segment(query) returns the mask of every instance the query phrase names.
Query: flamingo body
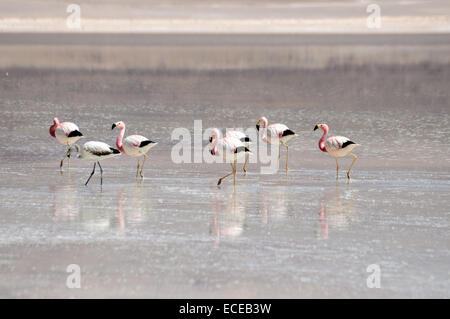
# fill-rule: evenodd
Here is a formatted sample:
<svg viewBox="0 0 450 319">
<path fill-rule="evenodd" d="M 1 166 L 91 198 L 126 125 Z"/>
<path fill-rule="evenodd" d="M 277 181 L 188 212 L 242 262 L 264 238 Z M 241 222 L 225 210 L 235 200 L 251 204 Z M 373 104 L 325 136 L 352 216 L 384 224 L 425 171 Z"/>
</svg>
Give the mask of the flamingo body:
<svg viewBox="0 0 450 319">
<path fill-rule="evenodd" d="M 145 161 L 147 157 L 146 153 L 152 148 L 158 144 L 152 141 L 145 137 L 140 135 L 131 135 L 125 138 L 124 137 L 125 130 L 125 126 L 124 122 L 120 121 L 113 124 L 112 129 L 116 127 L 120 127 L 120 132 L 118 138 L 117 136 L 116 145 L 121 152 L 126 154 L 130 156 L 137 157 L 143 156 L 144 158 L 141 166 L 140 166 L 139 157 L 138 160 L 136 175 L 136 179 L 139 173 L 143 179 L 143 169 Z M 139 167 L 141 169 L 139 172 Z"/>
<path fill-rule="evenodd" d="M 266 141 L 269 144 L 282 144 L 286 143 L 296 136 L 294 132 L 289 129 L 286 125 L 278 123 L 276 123 L 267 126 L 266 135 L 265 133 Z"/>
<path fill-rule="evenodd" d="M 97 141 L 89 141 L 84 144 L 81 149 L 81 152 L 78 157 L 81 159 L 87 159 L 97 161 L 113 157 L 120 155 L 120 151 L 116 149 L 105 143 Z"/>
<path fill-rule="evenodd" d="M 269 144 L 274 144 L 279 145 L 278 159 L 280 157 L 281 149 L 281 145 L 286 146 L 286 174 L 289 170 L 288 165 L 288 156 L 289 146 L 286 144 L 294 137 L 298 135 L 294 131 L 290 130 L 286 125 L 279 123 L 268 125 L 268 120 L 264 116 L 257 122 L 256 127 L 259 132 L 261 126 L 262 126 L 261 135 L 261 139 L 265 142 Z"/>
<path fill-rule="evenodd" d="M 150 149 L 157 145 L 157 143 L 149 140 L 149 139 L 143 136 L 139 135 L 131 135 L 123 139 L 123 152 L 128 155 L 136 157 L 142 156 L 147 153 Z"/>
<path fill-rule="evenodd" d="M 214 145 L 211 150 L 211 154 L 215 156 L 219 156 L 223 158 L 228 162 L 236 160 L 244 156 L 245 154 L 250 152 L 246 146 L 239 139 L 232 137 L 227 137 L 219 139 Z"/>
<path fill-rule="evenodd" d="M 71 122 L 60 122 L 58 118 L 55 117 L 53 120 L 53 125 L 49 129 L 49 134 L 62 144 L 70 147 L 70 146 L 74 144 L 80 139 L 84 137 L 80 131 L 77 125 Z M 68 169 L 70 166 L 70 153 L 68 149 L 63 159 L 60 162 L 60 169 L 62 173 L 62 169 L 63 163 L 65 158 L 68 157 Z"/>
<path fill-rule="evenodd" d="M 248 148 L 251 143 L 251 139 L 244 133 L 240 131 L 233 130 L 231 131 L 227 131 L 225 135 L 226 137 L 230 137 L 235 138 L 239 140 Z"/>
<path fill-rule="evenodd" d="M 314 131 L 320 128 L 324 132 L 318 144 L 320 150 L 328 153 L 334 157 L 336 161 L 336 180 L 338 177 L 339 171 L 339 167 L 337 157 L 343 157 L 350 154 L 354 158 L 347 172 L 347 178 L 350 179 L 350 172 L 357 158 L 358 157 L 354 154 L 352 152 L 354 148 L 361 145 L 355 143 L 348 138 L 343 136 L 336 136 L 330 137 L 326 139 L 329 129 L 327 124 L 318 124 L 314 127 Z"/>
<path fill-rule="evenodd" d="M 73 144 L 83 137 L 83 135 L 80 131 L 77 125 L 71 122 L 62 122 L 61 124 L 56 116 L 54 119 L 54 124 L 50 127 L 49 131 L 50 135 L 58 140 L 61 144 L 69 146 Z"/>
<path fill-rule="evenodd" d="M 220 185 L 223 179 L 224 179 L 232 174 L 234 175 L 234 184 L 236 181 L 236 163 L 239 158 L 246 156 L 246 161 L 243 168 L 244 172 L 246 171 L 245 166 L 247 162 L 249 153 L 250 155 L 251 153 L 247 146 L 240 140 L 244 138 L 247 143 L 250 143 L 250 139 L 242 132 L 243 136 L 237 131 L 229 131 L 226 137 L 222 138 L 220 136 L 220 131 L 216 128 L 212 130 L 210 141 L 210 153 L 214 156 L 218 156 L 224 158 L 226 162 L 230 162 L 231 166 L 232 168 L 232 172 L 220 178 L 217 185 Z M 234 166 L 231 162 L 234 161 Z"/>
<path fill-rule="evenodd" d="M 121 155 L 120 151 L 116 149 L 105 143 L 97 141 L 90 141 L 86 142 L 80 149 L 80 146 L 76 144 L 70 148 L 68 152 L 68 156 L 75 150 L 78 154 L 78 158 L 83 159 L 90 160 L 94 160 L 94 165 L 93 170 L 85 184 L 86 185 L 88 184 L 91 178 L 95 172 L 96 165 L 97 163 L 99 167 L 101 172 L 101 186 L 103 181 L 102 177 L 103 171 L 99 161 L 109 158 Z"/>
<path fill-rule="evenodd" d="M 343 157 L 351 153 L 354 148 L 358 146 L 359 145 L 352 142 L 349 138 L 342 136 L 334 136 L 327 139 L 326 140 L 324 144 L 325 144 L 325 148 L 327 152 L 331 155 L 335 157 Z"/>
</svg>

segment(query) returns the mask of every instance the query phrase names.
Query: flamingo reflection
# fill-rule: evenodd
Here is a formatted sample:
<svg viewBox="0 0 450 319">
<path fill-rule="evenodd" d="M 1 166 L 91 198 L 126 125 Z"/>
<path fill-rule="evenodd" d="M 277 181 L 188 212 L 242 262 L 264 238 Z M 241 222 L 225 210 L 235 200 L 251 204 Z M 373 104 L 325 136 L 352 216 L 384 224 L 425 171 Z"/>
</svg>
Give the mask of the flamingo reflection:
<svg viewBox="0 0 450 319">
<path fill-rule="evenodd" d="M 354 191 L 350 189 L 347 189 L 342 193 L 337 185 L 336 189 L 330 194 L 325 196 L 321 204 L 319 215 L 318 237 L 322 239 L 328 239 L 330 229 L 343 230 L 347 229 L 350 225 L 356 214 L 356 202 L 354 198 Z"/>
<path fill-rule="evenodd" d="M 260 198 L 259 203 L 260 205 L 259 210 L 261 214 L 261 220 L 263 224 L 268 224 L 269 218 L 274 219 L 283 219 L 288 215 L 287 198 L 288 195 L 284 187 L 275 187 L 268 193 L 265 191 L 260 192 Z"/>
<path fill-rule="evenodd" d="M 215 239 L 214 240 L 215 245 L 218 245 L 222 237 L 231 238 L 236 238 L 242 235 L 244 229 L 245 217 L 245 207 L 239 204 L 236 193 L 236 191 L 234 191 L 231 197 L 232 198 L 219 196 L 212 201 L 213 205 L 214 215 L 210 231 L 213 235 Z"/>
</svg>

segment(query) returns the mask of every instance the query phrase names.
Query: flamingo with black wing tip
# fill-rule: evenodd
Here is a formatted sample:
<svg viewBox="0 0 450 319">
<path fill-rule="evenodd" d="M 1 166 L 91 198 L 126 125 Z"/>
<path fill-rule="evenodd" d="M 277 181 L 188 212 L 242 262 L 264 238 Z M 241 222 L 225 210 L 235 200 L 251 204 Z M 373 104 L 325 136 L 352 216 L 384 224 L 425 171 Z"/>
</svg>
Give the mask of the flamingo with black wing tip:
<svg viewBox="0 0 450 319">
<path fill-rule="evenodd" d="M 348 170 L 347 174 L 347 178 L 350 179 L 350 172 L 357 158 L 357 156 L 351 152 L 355 147 L 360 146 L 360 144 L 356 144 L 348 138 L 343 136 L 332 136 L 325 140 L 327 136 L 329 129 L 327 124 L 318 124 L 314 127 L 314 131 L 318 129 L 323 130 L 323 135 L 319 141 L 319 149 L 324 152 L 328 153 L 335 158 L 336 162 L 336 168 L 337 172 L 336 179 L 338 179 L 339 169 L 338 161 L 338 157 L 343 157 L 349 154 L 353 156 L 353 160 Z"/>
<path fill-rule="evenodd" d="M 240 131 L 235 130 L 231 130 L 226 132 L 225 137 L 235 138 L 239 140 L 243 143 L 245 147 L 249 148 L 251 143 L 251 139 L 244 133 Z M 211 135 L 208 142 L 212 143 L 213 139 L 221 137 L 220 132 L 218 129 L 213 129 L 211 133 Z M 245 155 L 245 162 L 242 168 L 245 174 L 247 171 L 246 166 L 249 158 L 249 154 L 248 151 Z"/>
<path fill-rule="evenodd" d="M 134 157 L 139 157 L 143 156 L 144 158 L 141 166 L 138 158 L 136 177 L 136 179 L 140 173 L 141 178 L 143 178 L 143 170 L 145 162 L 147 158 L 146 153 L 152 148 L 158 144 L 157 142 L 154 142 L 143 136 L 139 135 L 131 135 L 124 138 L 125 129 L 126 129 L 124 122 L 120 121 L 112 124 L 112 130 L 117 126 L 120 130 L 119 136 L 118 136 L 116 141 L 116 145 L 121 152 Z M 141 169 L 139 173 L 139 168 Z"/>
<path fill-rule="evenodd" d="M 228 163 L 231 159 L 234 163 L 230 163 L 232 170 L 232 172 L 224 176 L 219 179 L 217 185 L 220 185 L 224 179 L 233 174 L 234 176 L 234 185 L 236 182 L 236 167 L 237 159 L 247 154 L 251 154 L 250 150 L 246 147 L 242 141 L 234 137 L 228 136 L 229 137 L 220 138 L 220 131 L 216 128 L 212 130 L 211 135 L 210 141 L 211 146 L 210 153 L 214 156 L 219 156 L 224 158 Z"/>
<path fill-rule="evenodd" d="M 256 123 L 256 127 L 259 132 L 261 126 L 262 126 L 261 137 L 263 141 L 269 144 L 279 144 L 279 150 L 278 157 L 280 160 L 281 146 L 282 145 L 286 147 L 286 174 L 289 170 L 288 165 L 288 155 L 289 147 L 286 143 L 294 137 L 298 135 L 291 130 L 285 125 L 279 123 L 268 125 L 268 121 L 266 117 L 261 117 L 261 119 Z"/>
<path fill-rule="evenodd" d="M 80 139 L 84 137 L 80 131 L 77 125 L 71 122 L 60 122 L 56 116 L 53 120 L 53 125 L 49 127 L 49 132 L 52 137 L 56 138 L 60 143 L 69 147 L 75 143 Z M 68 168 L 70 168 L 70 152 L 66 151 L 65 155 L 60 162 L 60 170 L 62 170 L 63 163 L 65 158 L 68 157 Z"/>
<path fill-rule="evenodd" d="M 91 178 L 95 172 L 96 164 L 99 166 L 101 174 L 101 186 L 103 181 L 102 177 L 103 171 L 99 161 L 109 158 L 121 155 L 120 151 L 112 147 L 105 143 L 97 141 L 89 141 L 84 144 L 82 148 L 76 144 L 70 147 L 68 152 L 70 157 L 70 152 L 76 151 L 78 154 L 78 158 L 82 159 L 86 159 L 95 161 L 94 164 L 93 170 L 85 184 L 86 185 L 88 184 Z"/>
</svg>

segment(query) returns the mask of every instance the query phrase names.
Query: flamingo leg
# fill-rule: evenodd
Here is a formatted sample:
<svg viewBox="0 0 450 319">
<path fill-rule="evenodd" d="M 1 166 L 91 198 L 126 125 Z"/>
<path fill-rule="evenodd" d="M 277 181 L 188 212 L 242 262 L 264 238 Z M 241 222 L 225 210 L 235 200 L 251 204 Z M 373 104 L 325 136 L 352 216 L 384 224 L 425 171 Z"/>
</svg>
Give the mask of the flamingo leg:
<svg viewBox="0 0 450 319">
<path fill-rule="evenodd" d="M 281 148 L 281 143 L 279 143 L 279 147 L 278 160 L 280 160 Z"/>
<path fill-rule="evenodd" d="M 339 169 L 338 161 L 337 157 L 335 157 L 336 163 L 336 170 L 337 174 L 336 175 L 336 179 L 338 179 Z"/>
<path fill-rule="evenodd" d="M 101 175 L 101 186 L 102 184 L 102 177 L 103 171 L 99 161 L 97 163 L 100 169 Z"/>
<path fill-rule="evenodd" d="M 137 164 L 136 179 L 138 177 L 140 164 L 139 159 L 138 157 Z"/>
<path fill-rule="evenodd" d="M 93 175 L 95 171 L 96 165 L 95 161 L 94 164 L 93 170 L 90 175 L 88 179 L 85 184 L 87 186 L 88 183 Z"/>
<path fill-rule="evenodd" d="M 234 186 L 236 183 L 236 165 L 237 167 L 236 158 L 234 161 L 233 173 L 234 177 Z"/>
<path fill-rule="evenodd" d="M 65 159 L 65 158 L 71 156 L 69 155 L 70 153 L 70 147 L 65 153 L 65 154 L 63 158 L 62 160 L 61 158 L 60 165 L 60 171 L 62 171 L 63 163 Z"/>
<path fill-rule="evenodd" d="M 142 179 L 144 177 L 143 174 L 144 163 L 145 163 L 147 157 L 145 153 L 144 156 L 144 158 L 141 166 L 140 175 Z"/>
<path fill-rule="evenodd" d="M 288 156 L 289 146 L 285 144 L 284 144 L 286 148 L 286 173 L 287 173 L 289 169 L 288 166 Z"/>
<path fill-rule="evenodd" d="M 352 168 L 354 164 L 357 159 L 357 156 L 355 154 L 351 153 L 350 153 L 354 158 L 351 164 L 347 173 L 347 176 L 349 180 L 350 178 L 350 174 L 351 168 Z"/>
<path fill-rule="evenodd" d="M 231 175 L 234 173 L 234 169 L 233 164 L 230 163 L 231 166 L 233 171 L 230 173 L 222 177 L 218 180 L 218 184 L 216 185 L 220 185 L 222 182 L 222 180 Z"/>
<path fill-rule="evenodd" d="M 246 173 L 247 172 L 246 168 L 246 164 L 247 164 L 249 158 L 249 154 L 244 155 L 247 156 L 245 158 L 245 162 L 243 167 L 243 171 Z"/>
</svg>

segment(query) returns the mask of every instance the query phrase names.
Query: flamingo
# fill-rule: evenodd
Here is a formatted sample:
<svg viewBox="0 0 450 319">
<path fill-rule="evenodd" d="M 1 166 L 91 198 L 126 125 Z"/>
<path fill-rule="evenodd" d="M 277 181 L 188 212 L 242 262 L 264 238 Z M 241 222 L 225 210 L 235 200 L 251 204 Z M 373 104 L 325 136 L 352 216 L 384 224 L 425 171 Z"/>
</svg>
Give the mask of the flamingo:
<svg viewBox="0 0 450 319">
<path fill-rule="evenodd" d="M 140 173 L 141 178 L 143 178 L 143 170 L 145 161 L 147 157 L 146 153 L 152 148 L 158 144 L 150 140 L 143 136 L 139 135 L 130 135 L 124 139 L 125 128 L 125 123 L 121 121 L 112 124 L 112 130 L 116 127 L 120 128 L 120 132 L 118 138 L 117 136 L 116 145 L 121 152 L 134 157 L 138 157 L 142 156 L 144 157 L 141 168 Z M 139 173 L 140 163 L 138 158 L 136 177 L 137 178 Z"/>
<path fill-rule="evenodd" d="M 257 130 L 259 131 L 261 125 L 263 128 L 261 134 L 262 134 L 261 139 L 265 142 L 269 144 L 279 144 L 279 150 L 278 157 L 280 160 L 281 146 L 283 144 L 286 148 L 286 174 L 289 170 L 288 165 L 288 155 L 289 147 L 286 143 L 294 137 L 298 135 L 291 130 L 285 125 L 279 123 L 268 125 L 268 121 L 266 117 L 263 116 L 257 123 L 256 126 Z"/>
<path fill-rule="evenodd" d="M 68 152 L 70 157 L 70 152 L 76 151 L 78 154 L 78 158 L 82 159 L 95 160 L 93 170 L 85 184 L 86 186 L 95 172 L 96 164 L 99 166 L 101 174 L 101 186 L 102 184 L 102 178 L 103 170 L 99 162 L 104 159 L 114 157 L 120 155 L 120 151 L 116 149 L 105 143 L 97 141 L 89 141 L 84 144 L 82 148 L 76 144 L 70 147 Z"/>
<path fill-rule="evenodd" d="M 234 160 L 234 165 L 230 163 L 232 170 L 232 172 L 220 178 L 217 185 L 221 184 L 223 179 L 233 174 L 234 176 L 234 185 L 236 182 L 236 165 L 237 159 L 244 155 L 251 154 L 249 150 L 242 141 L 234 137 L 228 136 L 229 137 L 220 138 L 220 132 L 216 127 L 212 131 L 210 140 L 211 142 L 211 148 L 210 153 L 214 156 L 222 156 L 226 161 L 232 159 Z"/>
<path fill-rule="evenodd" d="M 325 141 L 327 135 L 329 130 L 327 124 L 318 124 L 314 127 L 314 131 L 320 129 L 324 131 L 323 135 L 319 141 L 319 149 L 324 152 L 327 152 L 336 159 L 336 168 L 337 172 L 336 179 L 338 179 L 339 168 L 338 161 L 338 157 L 343 157 L 349 154 L 353 156 L 353 160 L 348 170 L 347 174 L 347 178 L 350 179 L 350 172 L 357 158 L 357 156 L 351 152 L 355 147 L 360 146 L 360 144 L 356 144 L 348 138 L 343 136 L 334 136 L 330 137 Z"/>
<path fill-rule="evenodd" d="M 235 138 L 239 140 L 243 143 L 245 147 L 249 148 L 249 147 L 251 143 L 251 139 L 244 133 L 240 131 L 230 130 L 232 131 L 227 131 L 225 135 L 226 137 Z M 221 137 L 220 132 L 218 129 L 214 129 L 216 130 L 213 130 L 210 137 L 209 141 L 211 144 L 214 138 L 219 138 Z M 246 152 L 245 161 L 243 168 L 244 173 L 246 173 L 246 165 L 250 156 Z"/>
<path fill-rule="evenodd" d="M 77 125 L 71 122 L 64 122 L 60 123 L 60 122 L 56 116 L 53 120 L 53 125 L 49 127 L 49 132 L 51 136 L 57 139 L 60 143 L 69 147 L 80 139 L 84 137 L 80 131 Z M 68 157 L 68 168 L 70 168 L 70 155 L 67 150 L 66 153 L 60 163 L 60 170 L 62 170 L 63 162 L 66 157 Z"/>
</svg>

